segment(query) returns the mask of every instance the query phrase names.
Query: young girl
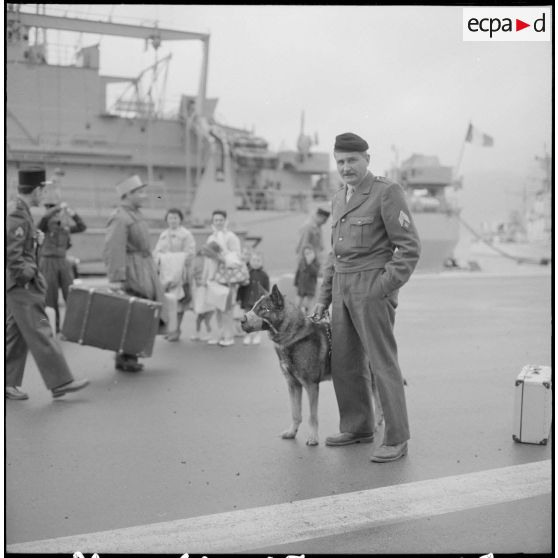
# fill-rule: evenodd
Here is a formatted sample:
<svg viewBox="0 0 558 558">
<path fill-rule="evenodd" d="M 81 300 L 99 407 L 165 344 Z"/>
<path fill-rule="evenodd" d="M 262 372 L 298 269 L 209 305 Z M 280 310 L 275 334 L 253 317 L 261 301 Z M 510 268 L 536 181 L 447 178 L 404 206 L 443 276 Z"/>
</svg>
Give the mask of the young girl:
<svg viewBox="0 0 558 558">
<path fill-rule="evenodd" d="M 261 254 L 257 252 L 253 252 L 250 257 L 248 265 L 249 265 L 250 282 L 248 285 L 239 287 L 237 299 L 240 303 L 241 309 L 246 312 L 250 310 L 254 304 L 261 296 L 259 288 L 260 286 L 264 289 L 269 292 L 270 288 L 270 280 L 268 275 L 263 268 L 263 259 Z M 246 334 L 243 341 L 244 344 L 260 344 L 261 340 L 261 332 L 257 331 Z"/>
<path fill-rule="evenodd" d="M 306 312 L 310 310 L 312 302 L 316 292 L 317 283 L 320 266 L 316 258 L 316 254 L 313 248 L 309 245 L 305 245 L 302 251 L 302 255 L 295 275 L 294 284 L 297 288 L 297 297 L 296 304 Z"/>
<path fill-rule="evenodd" d="M 195 283 L 196 287 L 193 296 L 193 309 L 196 315 L 195 325 L 196 329 L 194 334 L 189 338 L 193 341 L 206 341 L 210 338 L 212 334 L 211 319 L 214 313 L 214 309 L 212 306 L 208 305 L 205 299 L 205 288 L 202 284 L 201 273 L 201 269 L 198 269 L 199 273 L 195 273 Z M 202 334 L 202 325 L 205 325 L 206 334 Z M 204 253 L 205 245 L 201 251 L 202 255 Z"/>
<path fill-rule="evenodd" d="M 166 337 L 168 341 L 177 341 L 180 336 L 180 328 L 185 309 L 191 301 L 192 289 L 194 285 L 193 270 L 193 263 L 196 250 L 196 243 L 193 235 L 189 230 L 182 226 L 183 215 L 180 209 L 172 208 L 167 211 L 165 218 L 168 228 L 162 232 L 153 251 L 153 255 L 158 267 L 159 274 L 165 293 L 167 302 L 174 315 L 172 321 L 177 326 L 171 328 Z"/>
</svg>

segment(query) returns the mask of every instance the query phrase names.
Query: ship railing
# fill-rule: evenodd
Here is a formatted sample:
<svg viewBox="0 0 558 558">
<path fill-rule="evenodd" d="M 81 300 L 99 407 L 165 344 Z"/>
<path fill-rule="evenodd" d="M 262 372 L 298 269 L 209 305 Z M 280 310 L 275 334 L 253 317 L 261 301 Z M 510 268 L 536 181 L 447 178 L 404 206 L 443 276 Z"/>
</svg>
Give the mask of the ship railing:
<svg viewBox="0 0 558 558">
<path fill-rule="evenodd" d="M 289 193 L 282 193 L 275 190 L 254 190 L 246 189 L 245 191 L 236 193 L 237 203 L 237 209 L 249 211 L 252 210 L 277 211 L 307 212 L 314 198 L 313 194 L 305 192 Z"/>
</svg>

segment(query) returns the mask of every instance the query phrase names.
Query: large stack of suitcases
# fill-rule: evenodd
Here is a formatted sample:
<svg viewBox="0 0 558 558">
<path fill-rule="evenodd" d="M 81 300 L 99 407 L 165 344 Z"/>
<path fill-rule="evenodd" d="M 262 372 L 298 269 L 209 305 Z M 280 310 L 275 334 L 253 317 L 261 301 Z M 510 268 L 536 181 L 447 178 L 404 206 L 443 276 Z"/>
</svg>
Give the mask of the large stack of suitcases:
<svg viewBox="0 0 558 558">
<path fill-rule="evenodd" d="M 157 302 L 127 295 L 100 288 L 87 288 L 72 286 L 69 292 L 62 333 L 67 340 L 81 344 L 146 358 L 152 354 L 155 338 L 158 332 L 162 305 Z"/>
</svg>

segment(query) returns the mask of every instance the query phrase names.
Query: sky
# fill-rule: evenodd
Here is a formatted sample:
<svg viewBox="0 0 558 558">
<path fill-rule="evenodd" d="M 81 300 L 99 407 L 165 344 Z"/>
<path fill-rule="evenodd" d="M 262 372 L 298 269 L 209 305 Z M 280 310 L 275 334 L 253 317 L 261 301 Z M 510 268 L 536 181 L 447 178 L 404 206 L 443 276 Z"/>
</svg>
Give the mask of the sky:
<svg viewBox="0 0 558 558">
<path fill-rule="evenodd" d="M 350 130 L 366 138 L 371 147 L 371 171 L 383 175 L 395 162 L 416 153 L 438 156 L 442 164 L 458 166 L 466 187 L 462 194 L 473 212 L 505 212 L 519 203 L 521 192 L 536 171 L 534 157 L 550 149 L 552 128 L 552 42 L 464 42 L 462 36 L 462 7 L 455 6 L 181 5 L 81 5 L 55 5 L 69 15 L 112 17 L 114 21 L 147 25 L 157 21 L 159 27 L 210 33 L 208 96 L 219 98 L 215 116 L 222 123 L 250 129 L 267 140 L 271 149 L 295 149 L 304 111 L 305 133 L 318 136 L 316 151 L 331 151 L 336 135 Z M 166 43 L 159 48 L 158 60 L 172 52 L 165 89 L 167 100 L 177 102 L 181 93 L 196 94 L 201 60 L 200 42 Z M 105 74 L 135 76 L 155 61 L 154 51 L 137 41 L 102 38 L 101 72 Z M 495 140 L 493 148 L 463 144 L 469 122 Z M 82 47 L 94 42 L 95 37 L 84 36 Z M 473 208 L 478 197 L 487 201 Z"/>
</svg>

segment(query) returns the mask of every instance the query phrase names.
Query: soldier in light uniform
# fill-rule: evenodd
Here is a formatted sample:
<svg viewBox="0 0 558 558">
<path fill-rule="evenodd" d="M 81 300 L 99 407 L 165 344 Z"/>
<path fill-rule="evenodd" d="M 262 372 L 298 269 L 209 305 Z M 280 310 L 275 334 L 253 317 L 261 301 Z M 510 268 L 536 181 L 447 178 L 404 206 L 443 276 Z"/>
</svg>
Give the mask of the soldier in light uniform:
<svg viewBox="0 0 558 558">
<path fill-rule="evenodd" d="M 389 179 L 375 176 L 368 170 L 370 159 L 367 142 L 355 134 L 345 133 L 336 137 L 334 153 L 338 171 L 345 184 L 334 195 L 332 201 L 332 250 L 324 271 L 324 281 L 313 313 L 320 318 L 332 303 L 332 376 L 340 413 L 340 434 L 327 438 L 326 445 L 336 446 L 373 441 L 374 421 L 371 393 L 371 372 L 377 385 L 385 423 L 384 439 L 371 456 L 371 460 L 377 462 L 395 461 L 407 454 L 407 441 L 410 437 L 403 379 L 397 356 L 397 347 L 393 329 L 399 289 L 408 281 L 418 262 L 421 247 L 419 238 L 401 186 Z"/>
<path fill-rule="evenodd" d="M 145 187 L 148 185 L 135 175 L 120 183 L 115 187 L 122 202 L 109 219 L 103 254 L 110 288 L 118 292 L 124 292 L 130 295 L 164 303 L 164 296 L 153 257 L 148 225 L 140 209 L 146 198 Z M 144 368 L 135 355 L 125 354 L 116 354 L 115 369 L 130 372 L 139 372 Z M 166 322 L 165 306 L 163 305 L 162 320 Z"/>
<path fill-rule="evenodd" d="M 73 281 L 73 275 L 70 263 L 67 259 L 67 251 L 71 245 L 71 234 L 86 231 L 86 226 L 81 217 L 64 202 L 61 202 L 56 192 L 47 192 L 44 201 L 46 212 L 39 222 L 38 229 L 46 235 L 39 252 L 39 258 L 40 269 L 47 281 L 46 305 L 54 309 L 56 322 L 56 332 L 60 332 L 60 316 L 58 303 L 60 289 L 62 291 L 63 299 L 67 300 L 69 288 Z"/>
<path fill-rule="evenodd" d="M 18 195 L 16 200 L 8 205 L 6 220 L 6 347 L 5 393 L 6 398 L 19 400 L 28 399 L 28 395 L 19 389 L 22 383 L 27 353 L 31 352 L 47 388 L 51 390 L 54 398 L 69 393 L 88 386 L 88 380 L 74 380 L 73 376 L 50 326 L 45 310 L 46 282 L 38 267 L 37 256 L 38 245 L 44 237 L 43 233 L 36 230 L 30 211 L 30 207 L 37 207 L 41 202 L 45 180 L 45 169 L 27 169 L 18 172 Z"/>
</svg>

